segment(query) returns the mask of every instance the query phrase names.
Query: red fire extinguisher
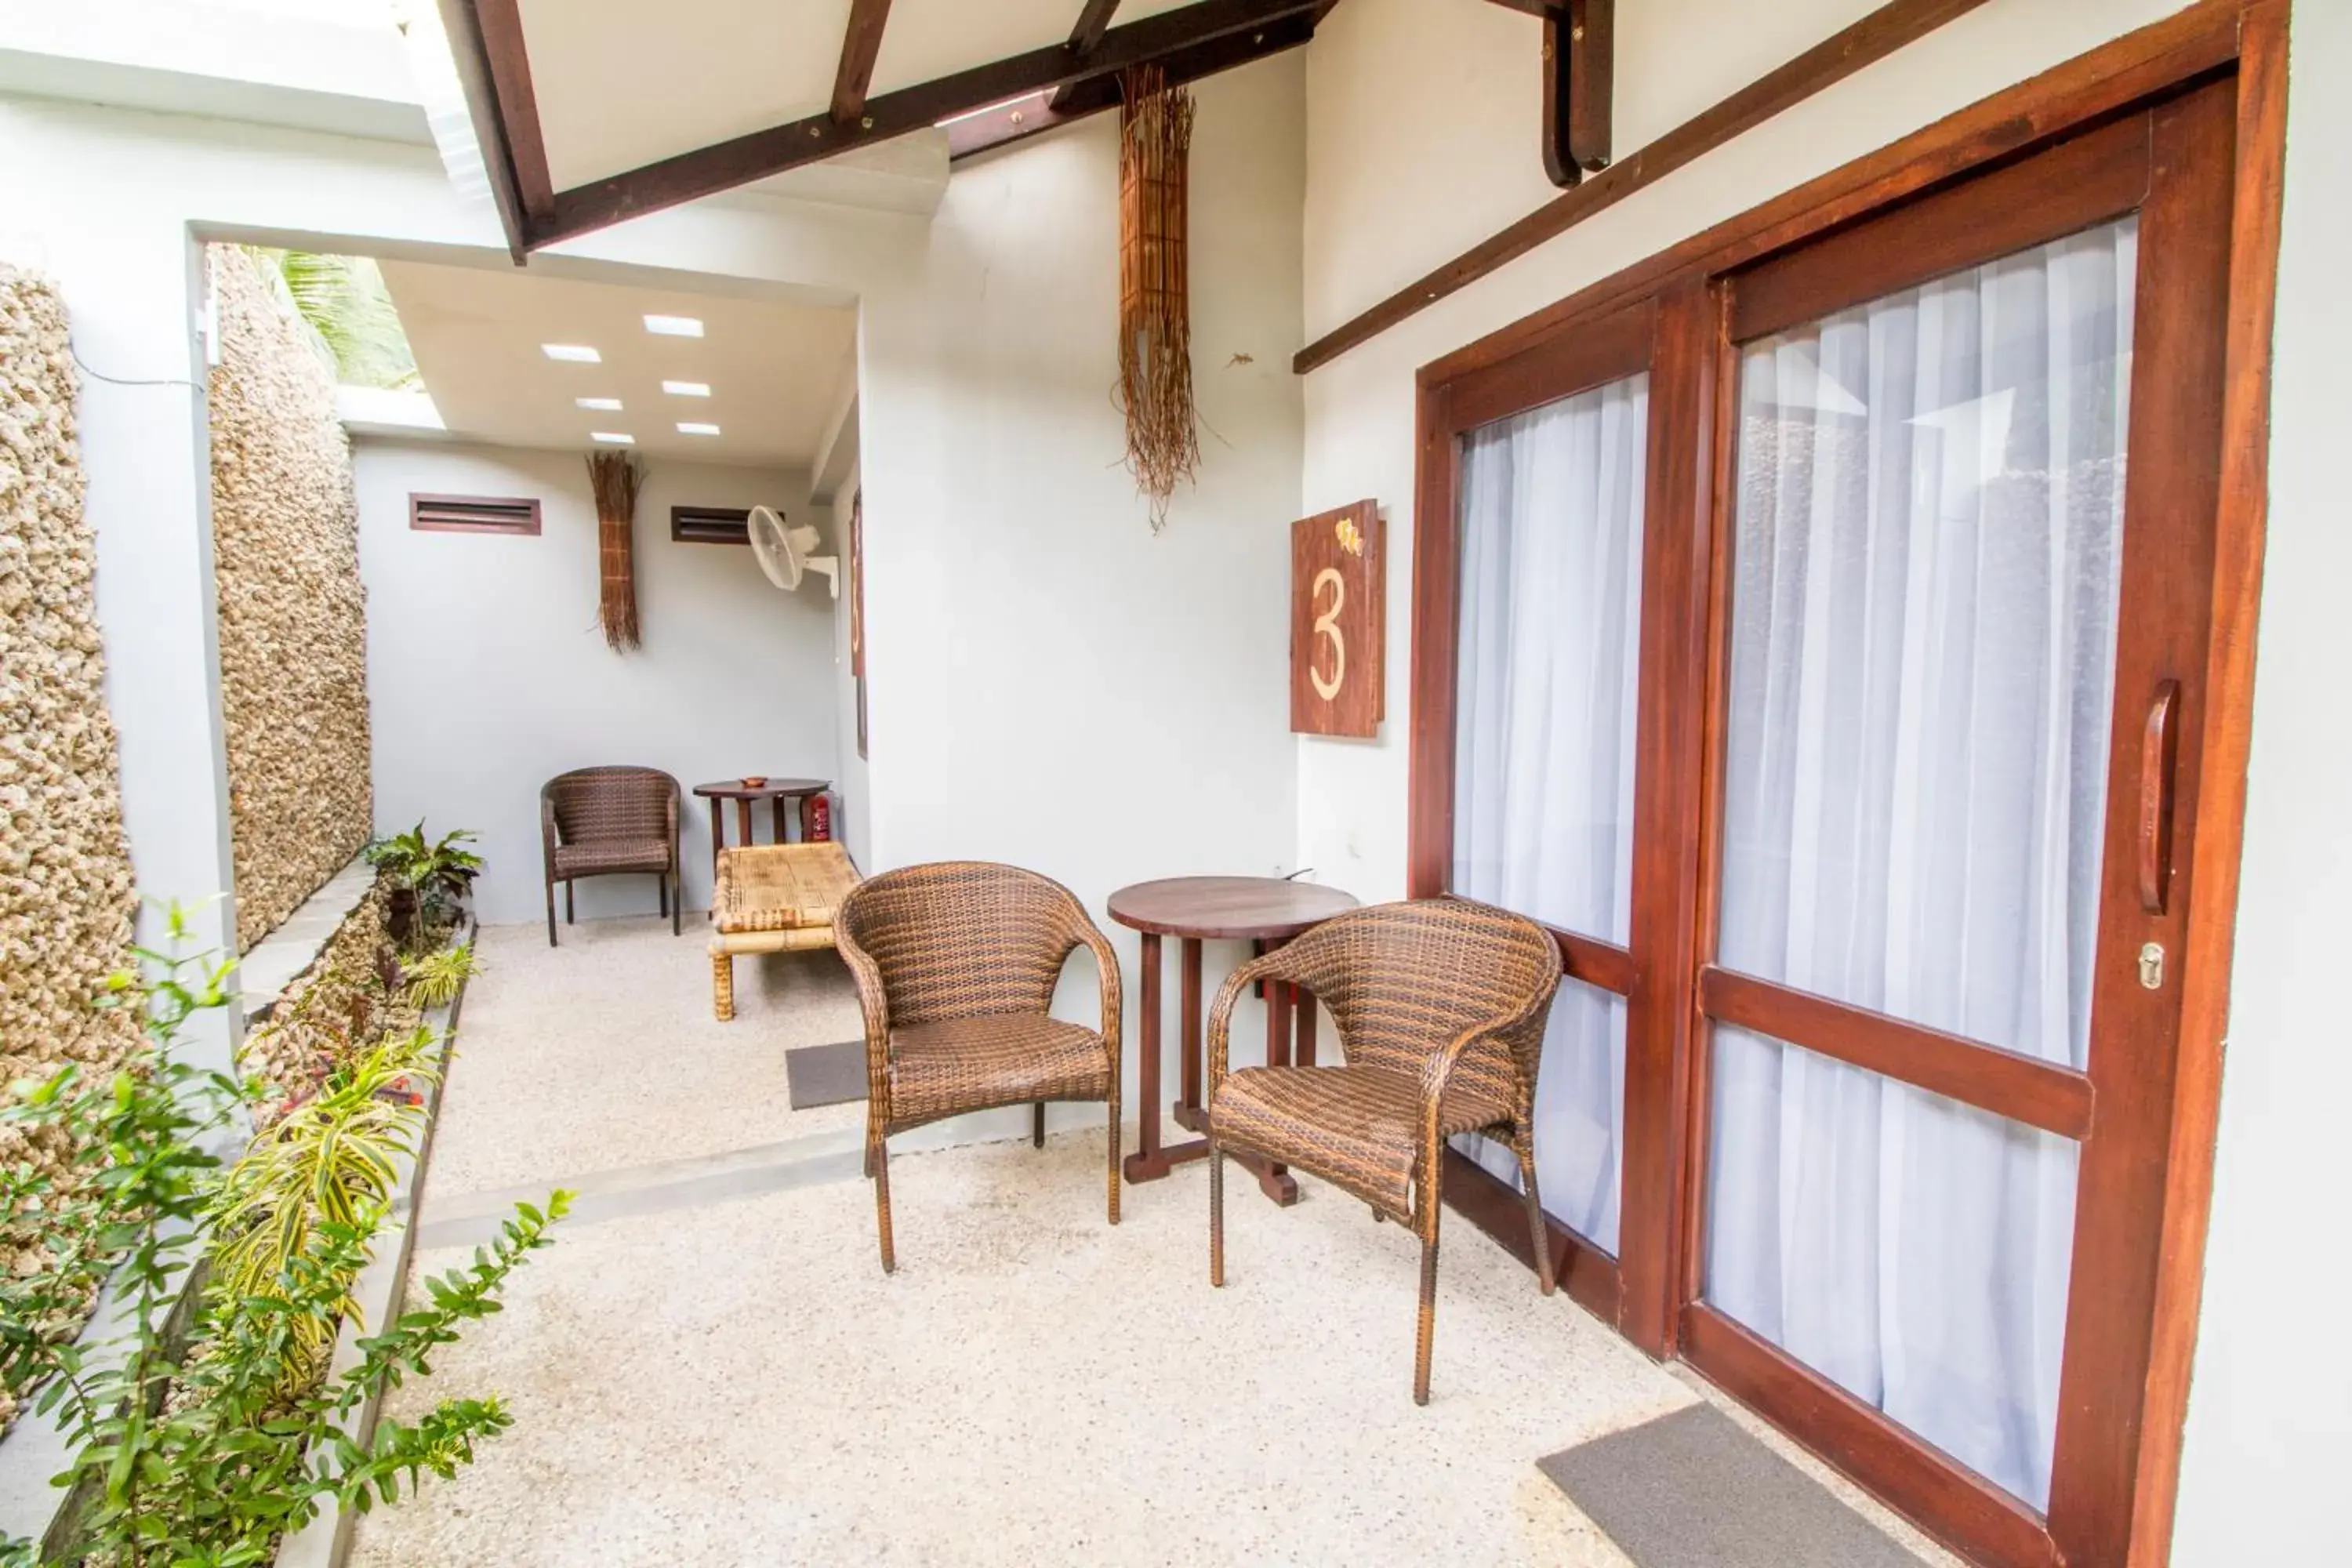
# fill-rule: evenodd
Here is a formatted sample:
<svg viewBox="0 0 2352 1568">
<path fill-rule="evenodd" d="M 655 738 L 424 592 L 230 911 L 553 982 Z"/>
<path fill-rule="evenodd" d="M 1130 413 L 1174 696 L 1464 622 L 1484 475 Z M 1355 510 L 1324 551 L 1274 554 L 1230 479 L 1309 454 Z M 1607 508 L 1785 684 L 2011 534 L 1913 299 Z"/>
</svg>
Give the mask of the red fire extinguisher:
<svg viewBox="0 0 2352 1568">
<path fill-rule="evenodd" d="M 803 798 L 801 808 L 802 821 L 802 837 L 804 842 L 826 842 L 832 839 L 832 811 L 829 794 L 821 792 Z"/>
</svg>

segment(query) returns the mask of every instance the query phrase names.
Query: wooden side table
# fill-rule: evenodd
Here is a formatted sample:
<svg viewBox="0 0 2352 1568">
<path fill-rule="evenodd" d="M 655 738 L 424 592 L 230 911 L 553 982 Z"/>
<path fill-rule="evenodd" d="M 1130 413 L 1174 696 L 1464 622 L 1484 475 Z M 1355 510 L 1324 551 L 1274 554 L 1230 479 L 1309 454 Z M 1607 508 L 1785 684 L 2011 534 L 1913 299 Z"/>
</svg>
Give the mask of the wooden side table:
<svg viewBox="0 0 2352 1568">
<path fill-rule="evenodd" d="M 693 794 L 709 801 L 713 888 L 717 886 L 719 852 L 724 846 L 723 817 L 724 802 L 735 802 L 739 844 L 748 846 L 755 842 L 752 808 L 754 801 L 766 800 L 771 804 L 772 843 L 788 843 L 786 801 L 805 801 L 828 790 L 831 781 L 800 778 L 766 777 L 755 786 L 740 778 L 694 785 Z"/>
<path fill-rule="evenodd" d="M 1259 952 L 1276 945 L 1358 904 L 1344 891 L 1318 885 L 1257 877 L 1192 877 L 1150 881 L 1119 889 L 1107 901 L 1111 919 L 1141 933 L 1139 1149 L 1122 1163 L 1126 1180 L 1137 1184 L 1166 1176 L 1174 1164 L 1203 1157 L 1209 1149 L 1205 1138 L 1163 1147 L 1160 1139 L 1162 936 L 1181 940 L 1180 1095 L 1169 1113 L 1182 1129 L 1205 1134 L 1209 1125 L 1203 1100 L 1202 942 L 1208 939 L 1249 941 Z M 1309 1067 L 1315 1060 L 1315 1001 L 1292 984 L 1277 983 L 1267 987 L 1267 1058 L 1270 1066 L 1292 1063 L 1295 1014 L 1297 1061 Z M 1284 1205 L 1297 1202 L 1297 1184 L 1281 1165 L 1236 1152 L 1232 1157 L 1254 1171 L 1267 1195 Z"/>
</svg>

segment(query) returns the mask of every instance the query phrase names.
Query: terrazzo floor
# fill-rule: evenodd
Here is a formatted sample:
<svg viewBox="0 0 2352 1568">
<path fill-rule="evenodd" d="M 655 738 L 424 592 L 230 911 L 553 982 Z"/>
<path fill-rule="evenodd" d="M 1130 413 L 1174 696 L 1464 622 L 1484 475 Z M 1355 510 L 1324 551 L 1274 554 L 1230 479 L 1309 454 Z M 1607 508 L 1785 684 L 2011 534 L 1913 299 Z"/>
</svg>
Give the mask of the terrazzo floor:
<svg viewBox="0 0 2352 1568">
<path fill-rule="evenodd" d="M 514 1194 L 580 1184 L 592 1195 L 510 1284 L 506 1309 L 436 1358 L 436 1376 L 397 1394 L 389 1414 L 412 1421 L 437 1396 L 500 1393 L 517 1419 L 461 1476 L 359 1521 L 354 1568 L 805 1563 L 1529 1563 L 1620 1568 L 1629 1561 L 1534 1468 L 1536 1458 L 1713 1394 L 1685 1373 L 1654 1365 L 1456 1219 L 1443 1251 L 1433 1404 L 1409 1399 L 1417 1249 L 1409 1235 L 1311 1180 L 1298 1206 L 1278 1211 L 1244 1181 L 1229 1185 L 1228 1288 L 1207 1286 L 1203 1168 L 1123 1192 L 1123 1224 L 1105 1224 L 1099 1131 L 896 1154 L 891 1164 L 899 1272 L 879 1270 L 870 1189 L 857 1173 L 858 1106 L 786 1111 L 782 1051 L 856 1033 L 855 994 L 830 954 L 743 962 L 735 1023 L 712 1023 L 699 937 L 635 920 L 572 927 L 552 954 L 535 926 L 487 931 L 422 1203 L 413 1279 L 459 1265 Z M 1793 1457 L 1929 1562 L 1950 1562 L 1801 1454 Z"/>
<path fill-rule="evenodd" d="M 857 1037 L 863 1029 L 854 989 L 837 956 L 823 952 L 736 961 L 737 1019 L 720 1024 L 712 1016 L 708 924 L 689 913 L 678 936 L 656 917 L 592 921 L 561 928 L 561 946 L 548 946 L 543 924 L 484 927 L 476 947 L 483 974 L 469 986 L 428 1175 L 426 1202 L 570 1173 L 619 1169 L 751 1147 L 806 1131 L 862 1126 L 862 1104 L 790 1112 L 784 1059 L 789 1048 Z"/>
</svg>

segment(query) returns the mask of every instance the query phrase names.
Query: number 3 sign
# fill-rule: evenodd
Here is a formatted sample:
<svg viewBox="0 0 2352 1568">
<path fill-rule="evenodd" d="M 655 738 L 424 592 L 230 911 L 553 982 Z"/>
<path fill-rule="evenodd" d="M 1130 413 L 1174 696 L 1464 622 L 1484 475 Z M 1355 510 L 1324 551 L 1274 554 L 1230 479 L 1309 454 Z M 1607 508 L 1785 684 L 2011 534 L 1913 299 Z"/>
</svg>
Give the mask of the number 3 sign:
<svg viewBox="0 0 2352 1568">
<path fill-rule="evenodd" d="M 1290 703 L 1293 731 L 1365 738 L 1376 736 L 1384 710 L 1384 551 L 1376 503 L 1368 500 L 1292 524 L 1291 666 Z"/>
</svg>

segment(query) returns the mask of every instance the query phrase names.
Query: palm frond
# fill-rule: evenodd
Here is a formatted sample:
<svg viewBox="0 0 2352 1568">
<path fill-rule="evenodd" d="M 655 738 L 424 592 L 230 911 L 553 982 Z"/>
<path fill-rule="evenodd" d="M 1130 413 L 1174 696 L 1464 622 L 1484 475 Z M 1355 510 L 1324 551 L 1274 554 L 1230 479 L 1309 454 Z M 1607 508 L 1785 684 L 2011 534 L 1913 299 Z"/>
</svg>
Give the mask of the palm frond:
<svg viewBox="0 0 2352 1568">
<path fill-rule="evenodd" d="M 257 247 L 252 253 L 278 286 L 282 298 L 308 329 L 315 345 L 341 384 L 400 390 L 416 386 L 419 376 L 405 333 L 378 265 L 373 258 Z"/>
</svg>

